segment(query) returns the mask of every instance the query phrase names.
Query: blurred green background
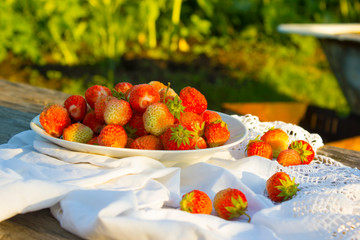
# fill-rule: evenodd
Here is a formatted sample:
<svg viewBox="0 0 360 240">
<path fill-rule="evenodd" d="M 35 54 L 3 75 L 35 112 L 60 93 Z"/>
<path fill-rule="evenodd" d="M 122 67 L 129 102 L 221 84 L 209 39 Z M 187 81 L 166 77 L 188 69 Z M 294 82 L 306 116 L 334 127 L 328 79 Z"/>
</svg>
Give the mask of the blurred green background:
<svg viewBox="0 0 360 240">
<path fill-rule="evenodd" d="M 118 82 L 125 81 L 135 84 L 153 81 L 171 82 L 173 88 L 178 91 L 188 85 L 198 88 L 207 97 L 210 109 L 220 110 L 222 102 L 298 101 L 339 111 L 350 110 L 317 40 L 311 37 L 277 33 L 277 25 L 284 23 L 339 23 L 358 22 L 360 18 L 360 1 L 356 0 L 159 0 L 0 0 L 0 78 L 63 91 L 74 94 L 84 94 L 86 88 L 97 83 L 111 87 Z"/>
</svg>

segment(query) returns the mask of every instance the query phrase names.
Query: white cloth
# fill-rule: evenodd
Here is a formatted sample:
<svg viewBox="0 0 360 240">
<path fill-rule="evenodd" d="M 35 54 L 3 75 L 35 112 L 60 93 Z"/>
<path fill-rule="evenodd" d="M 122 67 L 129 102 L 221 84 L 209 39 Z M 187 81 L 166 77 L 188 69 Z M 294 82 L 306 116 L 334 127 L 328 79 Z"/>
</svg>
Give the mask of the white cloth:
<svg viewBox="0 0 360 240">
<path fill-rule="evenodd" d="M 283 167 L 272 161 L 259 157 L 244 157 L 243 150 L 245 143 L 224 153 L 214 155 L 209 161 L 199 163 L 183 168 L 167 168 L 158 161 L 144 157 L 133 157 L 118 159 L 66 150 L 35 135 L 34 131 L 27 131 L 17 134 L 6 144 L 0 145 L 0 222 L 17 214 L 51 207 L 52 212 L 64 229 L 86 239 L 254 239 L 360 239 L 360 171 L 342 165 L 331 159 L 319 157 L 310 166 Z M 194 189 L 203 190 L 212 199 L 218 191 L 228 187 L 237 188 L 244 192 L 248 200 L 248 212 L 252 219 L 249 224 L 245 216 L 229 221 L 219 218 L 214 211 L 211 215 L 191 214 L 179 210 L 179 202 L 183 194 Z M 300 192 L 293 199 L 281 204 L 274 204 L 267 197 L 265 191 L 265 180 L 278 170 L 286 171 L 300 183 Z M 260 125 L 249 124 L 250 115 L 241 119 L 251 130 L 249 138 L 256 134 Z M 310 136 L 314 138 L 315 146 L 319 138 L 304 132 L 304 138 Z M 236 156 L 236 160 L 228 160 L 229 155 Z M 287 124 L 280 124 L 283 128 L 292 127 Z M 297 132 L 305 131 L 297 128 Z"/>
</svg>

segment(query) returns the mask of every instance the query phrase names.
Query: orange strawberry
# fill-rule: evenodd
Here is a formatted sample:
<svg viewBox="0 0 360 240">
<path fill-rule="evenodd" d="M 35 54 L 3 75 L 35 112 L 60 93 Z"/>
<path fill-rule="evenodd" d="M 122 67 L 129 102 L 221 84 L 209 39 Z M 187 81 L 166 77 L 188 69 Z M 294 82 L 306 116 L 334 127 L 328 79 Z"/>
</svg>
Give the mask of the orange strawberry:
<svg viewBox="0 0 360 240">
<path fill-rule="evenodd" d="M 86 114 L 87 110 L 87 105 L 86 101 L 82 96 L 78 95 L 71 95 L 71 96 L 67 98 L 64 102 L 64 106 L 68 111 L 72 120 L 75 122 L 82 121 Z"/>
<path fill-rule="evenodd" d="M 294 177 L 292 181 L 287 173 L 283 172 L 277 172 L 271 176 L 266 182 L 266 190 L 270 199 L 275 202 L 282 202 L 292 198 L 296 193 L 297 193 L 299 184 L 294 183 L 296 182 Z"/>
<path fill-rule="evenodd" d="M 113 147 L 124 148 L 127 142 L 127 137 L 126 133 L 124 129 L 121 125 L 111 124 L 110 125 L 106 125 L 101 131 L 98 137 L 98 144 L 104 146 Z"/>
<path fill-rule="evenodd" d="M 53 104 L 43 109 L 41 113 L 39 118 L 40 122 L 40 123 L 46 132 L 52 136 L 56 137 L 60 137 L 63 133 L 63 130 L 71 124 L 71 119 L 69 113 L 66 108 L 58 104 Z"/>
<path fill-rule="evenodd" d="M 300 155 L 302 164 L 309 164 L 314 159 L 315 153 L 311 145 L 307 142 L 303 140 L 298 140 L 294 141 L 290 144 L 289 149 L 293 149 L 297 151 Z"/>
<path fill-rule="evenodd" d="M 198 114 L 191 112 L 184 112 L 180 114 L 180 118 L 179 123 L 180 124 L 187 128 L 189 130 L 195 132 L 198 136 L 202 136 L 204 132 L 204 129 L 205 123 L 202 117 Z"/>
<path fill-rule="evenodd" d="M 131 83 L 127 82 L 120 82 L 116 84 L 114 88 L 117 92 L 120 92 L 125 94 L 127 90 L 129 90 L 133 85 Z"/>
<path fill-rule="evenodd" d="M 187 193 L 182 196 L 182 200 L 180 202 L 180 209 L 187 212 L 195 214 L 211 214 L 212 210 L 212 202 L 208 195 L 204 192 L 199 190 L 194 190 L 192 191 Z"/>
<path fill-rule="evenodd" d="M 149 85 L 153 86 L 156 90 L 157 91 L 159 92 L 161 89 L 165 89 L 168 87 L 162 83 L 158 81 L 152 81 L 148 83 Z"/>
<path fill-rule="evenodd" d="M 221 119 L 221 117 L 217 112 L 209 110 L 205 110 L 201 115 L 204 121 L 205 121 L 205 125 L 206 125 L 219 119 L 220 121 Z"/>
<path fill-rule="evenodd" d="M 196 137 L 195 149 L 203 149 L 207 148 L 207 144 L 204 138 L 202 137 Z"/>
<path fill-rule="evenodd" d="M 159 102 L 160 98 L 159 92 L 152 85 L 146 84 L 138 84 L 140 85 L 135 85 L 132 89 L 130 93 L 129 102 L 131 106 L 132 109 L 140 113 L 143 113 L 149 105 L 153 104 L 151 103 Z"/>
<path fill-rule="evenodd" d="M 91 128 L 94 133 L 100 133 L 100 132 L 105 125 L 103 120 L 99 120 L 96 118 L 96 114 L 95 114 L 94 110 L 90 110 L 85 116 L 82 122 L 85 125 Z"/>
<path fill-rule="evenodd" d="M 220 191 L 215 195 L 213 204 L 215 210 L 220 217 L 224 219 L 228 220 L 239 217 L 242 215 L 246 215 L 248 218 L 248 222 L 250 222 L 250 216 L 246 213 L 248 205 L 248 203 L 246 197 L 243 192 L 237 189 L 233 188 L 228 188 Z"/>
<path fill-rule="evenodd" d="M 160 136 L 163 145 L 165 150 L 186 150 L 195 149 L 195 147 L 196 141 L 194 135 L 195 135 L 193 132 L 188 130 L 181 125 L 178 124 L 174 124 L 167 129 L 164 134 Z"/>
<path fill-rule="evenodd" d="M 165 87 L 167 88 L 163 88 L 159 90 L 160 99 L 161 103 L 162 101 L 163 103 L 165 98 L 170 96 L 174 97 L 178 96 L 176 92 L 171 88 L 169 87 Z"/>
<path fill-rule="evenodd" d="M 87 126 L 83 124 L 78 122 L 79 123 L 74 123 L 72 124 L 68 127 L 64 129 L 63 134 L 63 139 L 69 141 L 82 143 L 86 143 L 90 141 L 93 137 L 93 131 Z"/>
<path fill-rule="evenodd" d="M 220 146 L 225 144 L 226 142 L 230 137 L 230 132 L 228 129 L 227 125 L 224 121 L 220 120 L 216 120 L 205 127 L 204 135 L 207 143 L 209 147 L 215 147 Z"/>
<path fill-rule="evenodd" d="M 162 144 L 159 138 L 153 135 L 147 135 L 137 138 L 131 143 L 130 148 L 137 149 L 157 150 L 162 150 L 163 148 Z"/>
<path fill-rule="evenodd" d="M 104 86 L 98 85 L 94 85 L 90 87 L 85 91 L 85 98 L 87 102 L 92 109 L 94 109 L 95 105 L 95 103 L 99 97 L 104 96 L 102 95 L 110 96 L 112 95 L 111 90 L 108 88 Z"/>
<path fill-rule="evenodd" d="M 98 140 L 97 139 L 98 135 L 94 135 L 96 136 L 92 136 L 94 137 L 88 141 L 87 144 L 94 145 L 98 145 Z"/>
<path fill-rule="evenodd" d="M 299 165 L 301 164 L 301 159 L 300 154 L 296 151 L 292 149 L 288 149 L 281 151 L 277 158 L 278 163 L 284 166 L 288 166 Z"/>
<path fill-rule="evenodd" d="M 271 161 L 273 158 L 271 145 L 263 141 L 259 140 L 258 141 L 257 138 L 254 140 L 249 141 L 249 142 L 246 149 L 247 153 L 248 156 L 252 156 L 255 155 L 270 159 Z"/>
<path fill-rule="evenodd" d="M 166 130 L 168 128 L 173 124 L 174 124 L 174 117 L 170 112 L 166 105 L 165 104 L 160 102 L 156 102 L 147 107 L 146 111 L 144 112 L 143 117 L 144 127 L 146 131 L 147 132 L 153 135 L 158 136 L 162 135 Z"/>
<path fill-rule="evenodd" d="M 183 88 L 180 92 L 179 96 L 182 101 L 182 103 L 185 107 L 185 111 L 189 112 L 193 112 L 199 114 L 203 113 L 207 108 L 207 101 L 204 95 L 201 93 L 196 89 L 188 86 L 188 87 Z"/>
<path fill-rule="evenodd" d="M 95 103 L 94 107 L 94 111 L 97 119 L 100 121 L 105 122 L 104 118 L 104 114 L 106 106 L 110 100 L 111 100 L 115 97 L 104 95 L 102 96 L 100 96 Z"/>
<path fill-rule="evenodd" d="M 132 116 L 133 112 L 131 108 L 129 103 L 127 101 L 115 98 L 112 98 L 106 105 L 104 113 L 104 119 L 107 125 L 108 124 L 113 124 L 124 125 L 128 123 Z"/>
<path fill-rule="evenodd" d="M 272 128 L 265 132 L 261 138 L 261 140 L 270 144 L 272 148 L 273 152 L 273 157 L 276 158 L 279 154 L 282 151 L 288 148 L 289 144 L 289 137 L 287 133 L 281 129 L 279 128 Z"/>
<path fill-rule="evenodd" d="M 145 129 L 144 124 L 143 118 L 143 114 L 135 112 L 134 111 L 132 117 L 128 123 L 125 127 L 125 130 L 127 130 L 128 136 L 130 135 L 136 138 L 139 137 L 143 136 L 148 134 Z"/>
</svg>

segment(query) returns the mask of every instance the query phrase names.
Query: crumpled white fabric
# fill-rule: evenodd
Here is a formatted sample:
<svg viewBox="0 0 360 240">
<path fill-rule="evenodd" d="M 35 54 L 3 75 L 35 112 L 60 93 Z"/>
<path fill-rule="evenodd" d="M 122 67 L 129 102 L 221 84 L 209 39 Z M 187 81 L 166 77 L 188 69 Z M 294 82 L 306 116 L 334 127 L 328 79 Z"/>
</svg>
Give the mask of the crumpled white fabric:
<svg viewBox="0 0 360 240">
<path fill-rule="evenodd" d="M 215 154 L 210 160 L 181 168 L 167 168 L 158 161 L 144 157 L 135 157 L 118 159 L 66 150 L 35 135 L 34 131 L 27 131 L 17 134 L 6 144 L 0 145 L 0 222 L 17 214 L 49 208 L 63 228 L 85 239 L 278 239 L 360 239 L 360 175 L 359 170 L 346 167 L 333 160 L 325 163 L 320 160 L 308 166 L 282 167 L 275 162 L 259 157 L 243 157 L 242 146 L 232 149 L 227 153 Z M 183 194 L 194 189 L 203 190 L 212 199 L 218 191 L 228 187 L 238 188 L 245 193 L 249 203 L 248 212 L 252 219 L 249 224 L 245 216 L 229 221 L 219 218 L 213 210 L 212 215 L 190 214 L 179 210 L 179 202 Z M 265 191 L 265 180 L 278 170 L 285 171 L 296 178 L 301 190 L 295 198 L 281 204 L 274 204 L 267 197 Z M 228 160 L 228 155 L 237 156 L 237 160 Z M 254 136 L 257 129 L 249 124 Z M 248 119 L 241 118 L 246 123 Z"/>
</svg>

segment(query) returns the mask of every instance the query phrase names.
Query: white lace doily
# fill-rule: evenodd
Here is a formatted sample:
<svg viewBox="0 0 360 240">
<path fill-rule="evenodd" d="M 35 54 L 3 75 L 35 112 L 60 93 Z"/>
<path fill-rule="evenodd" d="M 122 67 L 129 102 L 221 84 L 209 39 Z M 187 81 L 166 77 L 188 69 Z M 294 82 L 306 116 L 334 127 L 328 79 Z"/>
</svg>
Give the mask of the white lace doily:
<svg viewBox="0 0 360 240">
<path fill-rule="evenodd" d="M 308 165 L 304 165 L 285 167 L 278 165 L 274 165 L 273 173 L 280 170 L 286 172 L 292 177 L 295 177 L 296 181 L 299 185 L 300 190 L 294 198 L 281 204 L 281 212 L 283 219 L 289 218 L 293 220 L 298 223 L 300 221 L 307 226 L 320 232 L 324 237 L 324 239 L 360 239 L 360 171 L 355 168 L 350 168 L 331 158 L 319 155 L 315 155 L 315 159 Z M 322 138 L 317 134 L 312 134 L 297 125 L 290 124 L 279 121 L 273 122 L 260 122 L 257 116 L 250 115 L 237 116 L 245 125 L 249 130 L 249 135 L 244 141 L 231 151 L 236 151 L 239 158 L 246 156 L 245 150 L 248 142 L 255 137 L 264 133 L 271 127 L 280 128 L 287 132 L 290 137 L 290 142 L 295 139 L 300 140 L 305 140 L 311 144 L 315 152 L 319 147 L 323 146 Z M 286 221 L 291 225 L 294 221 Z"/>
</svg>

